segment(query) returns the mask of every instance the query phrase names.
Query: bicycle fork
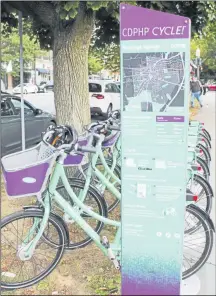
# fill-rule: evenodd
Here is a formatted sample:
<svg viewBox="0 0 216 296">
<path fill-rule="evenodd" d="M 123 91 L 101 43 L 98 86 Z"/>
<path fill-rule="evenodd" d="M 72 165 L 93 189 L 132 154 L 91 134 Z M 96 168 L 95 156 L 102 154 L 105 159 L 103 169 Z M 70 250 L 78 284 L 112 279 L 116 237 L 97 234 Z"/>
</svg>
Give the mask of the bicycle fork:
<svg viewBox="0 0 216 296">
<path fill-rule="evenodd" d="M 49 198 L 45 198 L 44 205 L 45 205 L 45 209 L 42 221 L 40 223 L 40 219 L 36 218 L 35 217 L 34 222 L 32 226 L 27 235 L 23 241 L 23 242 L 18 248 L 17 256 L 23 261 L 30 260 L 32 257 L 36 247 L 45 229 L 46 228 L 50 213 L 50 207 Z M 33 237 L 35 233 L 37 233 L 34 238 Z M 48 192 L 45 194 L 49 194 Z"/>
</svg>

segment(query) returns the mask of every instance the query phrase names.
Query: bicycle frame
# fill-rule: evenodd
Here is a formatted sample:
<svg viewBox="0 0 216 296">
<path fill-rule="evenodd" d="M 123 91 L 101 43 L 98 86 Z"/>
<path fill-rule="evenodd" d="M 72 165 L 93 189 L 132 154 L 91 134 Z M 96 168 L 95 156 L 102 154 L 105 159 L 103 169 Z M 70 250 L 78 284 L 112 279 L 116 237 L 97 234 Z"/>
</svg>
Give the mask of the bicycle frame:
<svg viewBox="0 0 216 296">
<path fill-rule="evenodd" d="M 117 231 L 113 242 L 110 247 L 120 261 L 121 245 L 121 222 L 109 219 L 99 215 L 91 210 L 83 203 L 89 188 L 93 169 L 95 174 L 108 189 L 121 201 L 121 194 L 114 186 L 95 166 L 99 157 L 104 166 L 107 174 L 120 184 L 121 184 L 121 180 L 114 175 L 113 170 L 117 162 L 117 158 L 113 161 L 111 169 L 108 166 L 101 147 L 104 138 L 101 136 L 96 145 L 96 151 L 91 160 L 91 165 L 88 169 L 84 190 L 81 192 L 81 196 L 77 197 L 70 185 L 66 176 L 63 165 L 66 154 L 64 153 L 60 156 L 57 162 L 48 187 L 43 203 L 45 211 L 39 230 L 33 240 L 25 245 L 26 238 L 24 241 L 24 246 L 21 247 L 26 259 L 32 256 L 35 248 L 46 227 L 51 210 L 50 205 L 53 199 L 57 203 L 70 218 L 82 228 L 101 250 L 106 256 L 110 256 L 109 248 L 106 247 L 101 241 L 100 237 L 92 228 L 81 216 L 81 212 L 84 212 L 105 224 L 117 227 Z M 67 192 L 75 205 L 74 207 L 60 195 L 57 190 L 58 183 L 60 178 Z M 191 178 L 193 179 L 194 173 L 190 166 L 188 166 L 187 175 L 187 181 Z M 37 220 L 29 231 L 28 240 L 37 227 L 38 227 Z M 120 147 L 120 137 L 115 145 Z M 193 203 L 193 201 L 186 201 L 186 205 Z M 119 153 L 118 149 L 115 150 Z"/>
<path fill-rule="evenodd" d="M 50 205 L 53 199 L 63 211 L 80 226 L 102 251 L 106 256 L 110 256 L 109 250 L 102 244 L 100 237 L 81 216 L 80 213 L 84 212 L 88 214 L 92 217 L 104 223 L 105 224 L 117 227 L 117 231 L 113 243 L 110 244 L 117 257 L 119 257 L 119 253 L 121 249 L 121 224 L 120 222 L 103 217 L 89 209 L 83 202 L 89 189 L 92 169 L 90 165 L 87 174 L 87 179 L 83 190 L 81 196 L 77 197 L 69 183 L 63 166 L 64 159 L 67 155 L 65 154 L 59 158 L 57 162 L 53 173 L 44 199 L 42 203 L 45 210 L 43 218 L 36 236 L 31 242 L 25 245 L 25 241 L 29 241 L 29 238 L 38 226 L 39 222 L 36 221 L 31 228 L 27 237 L 24 241 L 24 246 L 22 248 L 26 258 L 30 258 L 33 254 L 35 248 L 46 227 L 51 210 Z M 121 194 L 103 175 L 95 166 L 99 156 L 107 171 L 117 182 L 122 183 L 113 173 L 109 168 L 103 155 L 103 152 L 100 148 L 103 138 L 97 142 L 97 151 L 92 158 L 92 167 L 96 170 L 94 171 L 97 176 L 120 201 L 121 197 Z M 73 206 L 60 195 L 57 190 L 59 179 L 61 179 L 64 186 L 71 199 L 75 205 Z"/>
<path fill-rule="evenodd" d="M 116 198 L 120 200 L 121 198 L 121 193 L 114 186 L 117 182 L 120 186 L 121 184 L 121 180 L 114 174 L 114 170 L 116 166 L 117 162 L 117 157 L 118 151 L 114 149 L 114 154 L 115 156 L 113 160 L 111 168 L 108 167 L 106 160 L 104 156 L 104 152 L 101 147 L 102 147 L 102 143 L 105 137 L 101 137 L 98 141 L 96 145 L 96 151 L 91 158 L 91 161 L 89 167 L 88 167 L 86 175 L 84 175 L 85 179 L 85 186 L 83 191 L 84 192 L 79 194 L 79 199 L 83 202 L 85 198 L 88 191 L 89 186 L 90 186 L 92 175 L 96 175 L 102 185 L 98 186 L 100 187 L 99 191 L 101 192 L 107 188 Z M 101 173 L 97 166 L 96 167 L 99 158 L 106 172 L 102 173 Z M 114 182 L 109 182 L 110 178 L 114 179 Z M 97 185 L 96 188 L 98 188 Z M 101 189 L 102 186 L 102 191 Z"/>
</svg>

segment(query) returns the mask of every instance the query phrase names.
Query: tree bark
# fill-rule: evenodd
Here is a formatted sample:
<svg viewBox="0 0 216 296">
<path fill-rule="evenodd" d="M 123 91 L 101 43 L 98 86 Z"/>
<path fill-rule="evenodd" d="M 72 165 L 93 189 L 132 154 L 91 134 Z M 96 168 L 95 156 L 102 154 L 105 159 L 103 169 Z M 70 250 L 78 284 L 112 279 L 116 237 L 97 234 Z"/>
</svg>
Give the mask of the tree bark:
<svg viewBox="0 0 216 296">
<path fill-rule="evenodd" d="M 94 26 L 94 17 L 93 13 L 87 14 L 84 7 L 81 7 L 75 21 L 71 25 L 66 28 L 63 28 L 56 26 L 54 37 L 53 63 L 54 69 L 54 92 L 57 120 L 58 124 L 67 124 L 73 126 L 79 134 L 83 131 L 83 126 L 90 123 L 89 93 L 88 86 L 88 53 Z"/>
</svg>

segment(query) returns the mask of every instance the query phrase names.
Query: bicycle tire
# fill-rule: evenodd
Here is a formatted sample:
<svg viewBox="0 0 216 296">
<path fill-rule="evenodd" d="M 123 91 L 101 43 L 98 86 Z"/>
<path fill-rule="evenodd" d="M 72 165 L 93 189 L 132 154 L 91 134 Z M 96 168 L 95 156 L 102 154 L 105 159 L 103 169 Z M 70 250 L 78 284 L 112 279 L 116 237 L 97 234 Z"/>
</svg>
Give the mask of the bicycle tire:
<svg viewBox="0 0 216 296">
<path fill-rule="evenodd" d="M 207 149 L 211 149 L 212 148 L 211 143 L 207 137 L 202 133 L 201 133 L 198 135 L 202 137 L 202 140 L 205 144 Z"/>
<path fill-rule="evenodd" d="M 208 181 L 210 176 L 210 171 L 208 166 L 205 160 L 198 156 L 197 155 L 197 159 L 196 159 L 198 164 L 199 164 L 203 171 L 203 175 L 206 180 Z"/>
<path fill-rule="evenodd" d="M 120 202 L 116 197 L 114 201 L 111 205 L 107 205 L 108 207 L 108 213 L 112 212 L 119 204 Z M 121 179 L 121 170 L 119 166 L 117 164 L 114 169 L 114 172 L 119 179 Z M 81 179 L 84 177 L 81 171 L 77 171 L 75 175 L 76 178 Z M 110 158 L 106 158 L 106 162 L 109 167 L 113 166 L 112 165 L 112 159 Z M 83 172 L 87 171 L 88 167 L 89 167 L 89 163 L 87 163 L 82 166 L 82 168 Z M 99 159 L 96 164 L 97 165 L 101 165 L 102 167 L 102 163 Z M 92 185 L 94 186 L 93 182 Z"/>
<path fill-rule="evenodd" d="M 200 200 L 198 195 L 198 201 L 197 199 L 196 206 L 197 206 L 207 213 L 210 214 L 212 209 L 212 205 L 213 191 L 211 187 L 211 186 L 208 181 L 201 176 L 197 174 L 194 174 L 194 176 L 193 181 L 197 182 L 202 188 L 202 189 L 201 193 L 205 193 L 206 199 L 207 200 L 206 204 L 206 208 L 201 208 L 198 204 L 199 200 Z"/>
<path fill-rule="evenodd" d="M 211 253 L 213 246 L 213 235 L 214 229 L 212 224 L 213 224 L 209 217 L 206 217 L 206 214 L 199 208 L 193 205 L 194 206 L 187 206 L 186 208 L 186 212 L 188 212 L 194 216 L 195 218 L 199 220 L 200 228 L 203 227 L 205 231 L 204 232 L 206 236 L 206 241 L 204 250 L 201 255 L 201 256 L 193 266 L 187 270 L 182 273 L 182 279 L 184 280 L 198 272 L 203 266 L 206 262 L 211 254 Z"/>
<path fill-rule="evenodd" d="M 57 253 L 53 261 L 48 267 L 47 269 L 37 276 L 27 281 L 15 283 L 7 283 L 3 282 L 1 277 L 1 287 L 5 290 L 11 290 L 29 287 L 37 283 L 49 275 L 55 268 L 60 261 L 63 255 L 64 251 L 64 245 L 67 240 L 67 238 L 64 226 L 58 220 L 51 212 L 48 222 L 52 224 L 56 229 L 59 236 L 59 246 L 57 250 Z M 39 210 L 24 210 L 17 212 L 14 213 L 5 217 L 1 220 L 1 233 L 3 233 L 3 229 L 6 225 L 6 230 L 4 231 L 7 231 L 8 225 L 13 222 L 16 221 L 18 226 L 18 220 L 25 218 L 42 218 L 44 214 L 43 211 Z M 1 253 L 1 260 L 4 260 L 3 259 L 3 253 Z M 1 262 L 1 267 L 3 266 L 2 261 Z M 3 244 L 1 244 L 2 249 L 3 248 Z M 14 268 L 14 264 L 13 267 L 11 268 Z"/>
<path fill-rule="evenodd" d="M 208 131 L 207 131 L 204 127 L 203 132 L 205 135 L 209 140 L 211 143 L 212 138 L 211 140 L 211 136 Z"/>
<path fill-rule="evenodd" d="M 201 149 L 203 151 L 203 155 L 200 155 L 201 158 L 205 160 L 206 160 L 206 161 L 208 165 L 208 167 L 211 161 L 211 156 L 208 150 L 203 144 L 199 143 L 197 144 L 197 148 Z"/>
<path fill-rule="evenodd" d="M 98 214 L 106 218 L 108 215 L 107 206 L 103 198 L 99 193 L 97 190 L 96 190 L 91 186 L 90 185 L 88 192 L 90 194 L 91 198 L 93 198 L 98 206 L 99 212 Z M 77 242 L 72 242 L 69 237 L 69 243 L 65 245 L 65 249 L 67 250 L 71 250 L 81 248 L 83 248 L 90 244 L 93 240 L 88 235 L 84 240 Z M 83 190 L 85 185 L 85 181 L 80 179 L 72 178 L 74 179 L 69 179 L 69 183 L 73 190 L 76 188 Z M 96 226 L 93 230 L 98 234 L 102 231 L 104 224 L 103 222 L 96 220 L 97 222 Z M 55 214 L 59 215 L 62 219 L 62 215 L 64 215 L 63 211 L 62 210 L 61 214 L 55 212 L 54 208 L 55 204 L 53 202 L 52 204 L 52 210 Z M 83 213 L 82 212 L 81 217 L 85 218 L 90 218 L 88 214 Z M 61 189 L 64 189 L 64 185 L 60 185 L 55 189 L 58 191 Z M 68 231 L 70 237 L 70 232 L 69 225 L 68 223 Z M 66 196 L 64 194 L 64 199 L 68 200 Z M 73 205 L 71 200 L 68 201 Z M 50 245 L 54 243 L 50 241 Z M 66 223 L 65 220 L 64 223 Z"/>
</svg>

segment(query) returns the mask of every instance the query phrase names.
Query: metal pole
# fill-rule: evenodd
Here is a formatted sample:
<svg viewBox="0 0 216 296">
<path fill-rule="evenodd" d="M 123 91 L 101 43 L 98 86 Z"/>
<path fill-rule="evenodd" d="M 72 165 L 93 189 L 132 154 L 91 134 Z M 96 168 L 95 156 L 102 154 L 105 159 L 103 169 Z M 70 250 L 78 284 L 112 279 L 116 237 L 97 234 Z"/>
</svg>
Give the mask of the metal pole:
<svg viewBox="0 0 216 296">
<path fill-rule="evenodd" d="M 197 78 L 199 81 L 200 77 L 200 68 L 198 63 L 197 70 Z"/>
<path fill-rule="evenodd" d="M 25 150 L 25 123 L 24 110 L 24 106 L 23 89 L 23 37 L 22 39 L 23 35 L 22 20 L 22 12 L 19 11 L 19 27 L 20 45 L 20 77 L 21 95 L 21 126 L 22 144 L 22 150 Z"/>
</svg>

